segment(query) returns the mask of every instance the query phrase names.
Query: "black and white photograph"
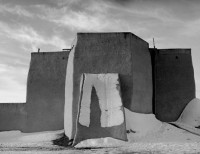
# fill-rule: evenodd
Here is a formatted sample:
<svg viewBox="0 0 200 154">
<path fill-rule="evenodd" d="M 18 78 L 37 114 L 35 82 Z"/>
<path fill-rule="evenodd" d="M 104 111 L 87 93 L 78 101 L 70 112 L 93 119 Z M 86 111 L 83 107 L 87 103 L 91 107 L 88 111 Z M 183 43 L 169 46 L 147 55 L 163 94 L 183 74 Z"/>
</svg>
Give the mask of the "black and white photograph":
<svg viewBox="0 0 200 154">
<path fill-rule="evenodd" d="M 5 154 L 126 154 L 189 154 L 200 153 L 200 0 L 0 0 L 0 153 Z"/>
</svg>

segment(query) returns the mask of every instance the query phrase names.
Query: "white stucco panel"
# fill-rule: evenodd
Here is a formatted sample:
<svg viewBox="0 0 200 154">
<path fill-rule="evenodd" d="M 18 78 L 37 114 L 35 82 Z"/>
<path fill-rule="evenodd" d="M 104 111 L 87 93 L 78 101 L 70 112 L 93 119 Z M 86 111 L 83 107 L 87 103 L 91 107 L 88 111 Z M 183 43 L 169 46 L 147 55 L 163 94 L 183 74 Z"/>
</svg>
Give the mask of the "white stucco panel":
<svg viewBox="0 0 200 154">
<path fill-rule="evenodd" d="M 97 93 L 97 94 L 99 97 L 99 102 L 102 114 L 101 115 L 101 126 L 104 127 L 110 127 L 122 124 L 124 121 L 124 117 L 122 109 L 121 111 L 122 101 L 120 96 L 120 92 L 117 87 L 119 84 L 118 78 L 118 74 L 98 74 L 97 77 L 98 79 L 96 84 L 95 82 L 95 86 Z"/>
<path fill-rule="evenodd" d="M 119 89 L 117 87 L 119 86 L 118 75 L 119 74 L 85 74 L 84 77 L 84 81 L 82 97 L 80 109 L 79 123 L 83 125 L 89 127 L 90 121 L 90 112 L 91 96 L 92 87 L 94 87 L 97 93 L 98 98 L 99 100 L 99 104 L 101 111 L 101 127 L 110 127 L 119 125 L 123 123 L 124 121 L 124 115 L 122 109 L 121 111 L 122 102 Z"/>
<path fill-rule="evenodd" d="M 110 127 L 119 125 L 123 123 L 124 121 L 124 117 L 123 113 L 121 109 L 121 107 L 116 107 L 118 108 L 115 108 L 107 110 L 102 110 L 101 119 L 101 126 L 104 127 Z"/>
<path fill-rule="evenodd" d="M 80 109 L 79 122 L 81 125 L 89 127 L 90 123 L 90 108 L 86 107 L 83 107 L 83 105 Z"/>
</svg>

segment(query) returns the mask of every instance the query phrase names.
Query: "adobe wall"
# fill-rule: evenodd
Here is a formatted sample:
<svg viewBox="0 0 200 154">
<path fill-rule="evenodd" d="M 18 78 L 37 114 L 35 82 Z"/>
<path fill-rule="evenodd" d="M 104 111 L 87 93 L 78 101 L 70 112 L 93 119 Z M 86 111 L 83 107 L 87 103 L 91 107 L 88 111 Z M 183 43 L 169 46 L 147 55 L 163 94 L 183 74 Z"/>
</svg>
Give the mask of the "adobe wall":
<svg viewBox="0 0 200 154">
<path fill-rule="evenodd" d="M 154 80 L 154 111 L 157 118 L 162 121 L 168 122 L 177 120 L 179 116 L 185 107 L 195 96 L 195 87 L 194 72 L 192 62 L 191 53 L 191 49 L 150 49 L 150 52 L 153 53 L 153 66 L 154 74 L 153 72 Z"/>
<path fill-rule="evenodd" d="M 129 105 L 124 105 L 129 109 L 130 109 L 135 112 L 142 113 L 152 113 L 152 96 L 153 94 L 152 73 L 151 56 L 149 52 L 149 45 L 141 39 L 137 37 L 134 36 L 136 35 L 131 35 L 131 40 L 132 66 L 132 73 L 133 87 L 131 104 Z M 128 82 L 126 86 L 128 86 Z"/>
<path fill-rule="evenodd" d="M 71 80 L 66 84 L 66 88 L 68 88 L 72 85 L 73 87 L 71 91 L 65 94 L 66 98 L 70 98 L 72 94 L 72 102 L 70 99 L 66 99 L 65 106 L 66 115 L 65 116 L 65 123 L 67 123 L 65 128 L 66 135 L 71 138 L 73 138 L 75 133 L 75 122 L 77 115 L 78 105 L 80 90 L 80 78 L 82 73 L 119 73 L 121 86 L 123 103 L 125 107 L 133 111 L 144 113 L 152 113 L 152 84 L 151 65 L 151 61 L 149 52 L 148 47 L 148 43 L 144 41 L 138 37 L 130 33 L 78 33 L 77 38 L 77 43 L 75 43 L 74 50 L 70 52 L 71 60 L 69 60 L 68 66 L 72 65 L 67 71 L 70 69 L 74 69 L 69 74 L 73 74 L 73 77 L 69 77 L 67 74 L 66 81 Z M 73 123 L 72 128 L 68 128 L 70 123 Z M 69 118 L 69 114 L 73 115 Z M 72 131 L 70 135 L 69 129 Z"/>
<path fill-rule="evenodd" d="M 31 54 L 31 58 L 30 67 L 28 75 L 27 88 L 27 102 L 26 109 L 28 114 L 27 119 L 26 127 L 24 132 L 36 132 L 41 131 L 58 130 L 64 128 L 64 117 L 65 83 L 66 69 L 68 58 L 69 52 L 64 51 L 62 52 L 55 52 L 33 53 Z"/>
<path fill-rule="evenodd" d="M 26 103 L 0 103 L 0 131 L 20 130 L 23 130 L 25 127 L 27 117 L 27 113 L 25 109 L 25 107 Z"/>
<path fill-rule="evenodd" d="M 184 108 L 195 96 L 195 87 L 194 74 L 190 49 L 148 49 L 148 43 L 131 33 L 78 33 L 73 49 L 70 53 L 65 51 L 59 52 L 32 53 L 27 83 L 27 103 L 6 103 L 0 104 L 0 131 L 11 130 L 20 130 L 24 132 L 33 132 L 55 130 L 63 129 L 64 123 L 68 132 L 72 133 L 72 139 L 75 132 L 75 122 L 77 115 L 80 90 L 80 77 L 82 73 L 119 73 L 123 103 L 125 107 L 132 111 L 142 113 L 152 113 L 152 109 L 158 119 L 165 122 L 174 121 L 178 118 Z M 152 89 L 153 91 L 153 105 L 152 102 Z M 68 64 L 68 56 L 71 57 Z M 69 72 L 66 77 L 66 70 Z M 65 78 L 67 82 L 65 87 Z M 153 79 L 153 87 L 152 84 L 152 77 Z M 65 117 L 64 114 L 64 107 L 65 109 Z"/>
</svg>

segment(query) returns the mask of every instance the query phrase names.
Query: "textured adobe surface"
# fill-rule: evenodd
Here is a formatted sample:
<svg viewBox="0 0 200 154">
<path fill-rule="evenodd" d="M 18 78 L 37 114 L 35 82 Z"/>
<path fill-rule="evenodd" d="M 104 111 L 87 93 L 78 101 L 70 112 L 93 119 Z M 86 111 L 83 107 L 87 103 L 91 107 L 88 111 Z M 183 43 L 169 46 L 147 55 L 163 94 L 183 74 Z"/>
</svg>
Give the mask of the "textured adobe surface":
<svg viewBox="0 0 200 154">
<path fill-rule="evenodd" d="M 155 114 L 158 119 L 166 122 L 173 121 L 177 120 L 180 115 L 185 107 L 195 96 L 195 87 L 194 74 L 191 55 L 191 49 L 159 49 L 154 51 L 155 55 L 154 64 L 154 92 L 155 110 Z"/>
<path fill-rule="evenodd" d="M 64 101 L 65 83 L 66 69 L 68 57 L 69 52 L 47 52 L 43 53 L 32 53 L 27 85 L 27 104 L 26 108 L 28 114 L 26 127 L 25 132 L 32 132 L 52 130 L 56 130 L 63 129 L 64 125 L 63 120 L 64 122 Z"/>
<path fill-rule="evenodd" d="M 27 114 L 25 110 L 25 107 L 26 103 L 1 103 L 0 106 L 0 131 L 20 130 L 23 130 L 25 127 L 26 122 Z"/>
</svg>

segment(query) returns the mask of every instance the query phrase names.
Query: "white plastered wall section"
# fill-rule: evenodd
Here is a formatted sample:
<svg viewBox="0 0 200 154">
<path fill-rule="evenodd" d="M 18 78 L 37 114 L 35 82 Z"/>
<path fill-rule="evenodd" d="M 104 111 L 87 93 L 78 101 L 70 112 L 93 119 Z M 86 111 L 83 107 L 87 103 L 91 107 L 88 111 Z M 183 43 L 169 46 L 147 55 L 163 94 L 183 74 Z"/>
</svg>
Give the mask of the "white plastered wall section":
<svg viewBox="0 0 200 154">
<path fill-rule="evenodd" d="M 74 58 L 75 50 L 77 42 L 77 38 L 76 37 L 73 43 L 72 42 L 72 47 L 73 47 L 71 51 L 70 52 L 68 60 L 66 75 L 65 88 L 65 100 L 64 117 L 64 125 L 65 135 L 70 139 L 72 139 L 73 120 L 73 109 L 72 111 L 73 105 L 73 86 L 74 64 Z"/>
<path fill-rule="evenodd" d="M 90 116 L 91 110 L 90 112 L 91 98 L 92 88 L 94 87 L 96 91 L 98 99 L 99 99 L 99 104 L 101 112 L 100 123 L 101 123 L 101 127 L 110 127 L 119 125 L 123 123 L 124 121 L 124 117 L 122 109 L 121 111 L 122 104 L 121 95 L 120 97 L 120 92 L 117 87 L 119 84 L 118 77 L 119 79 L 118 74 L 111 73 L 107 74 L 83 74 L 82 77 L 82 82 L 83 86 L 81 86 L 82 90 L 82 96 L 80 102 L 80 107 L 79 122 L 81 125 L 89 127 L 90 123 Z"/>
</svg>

